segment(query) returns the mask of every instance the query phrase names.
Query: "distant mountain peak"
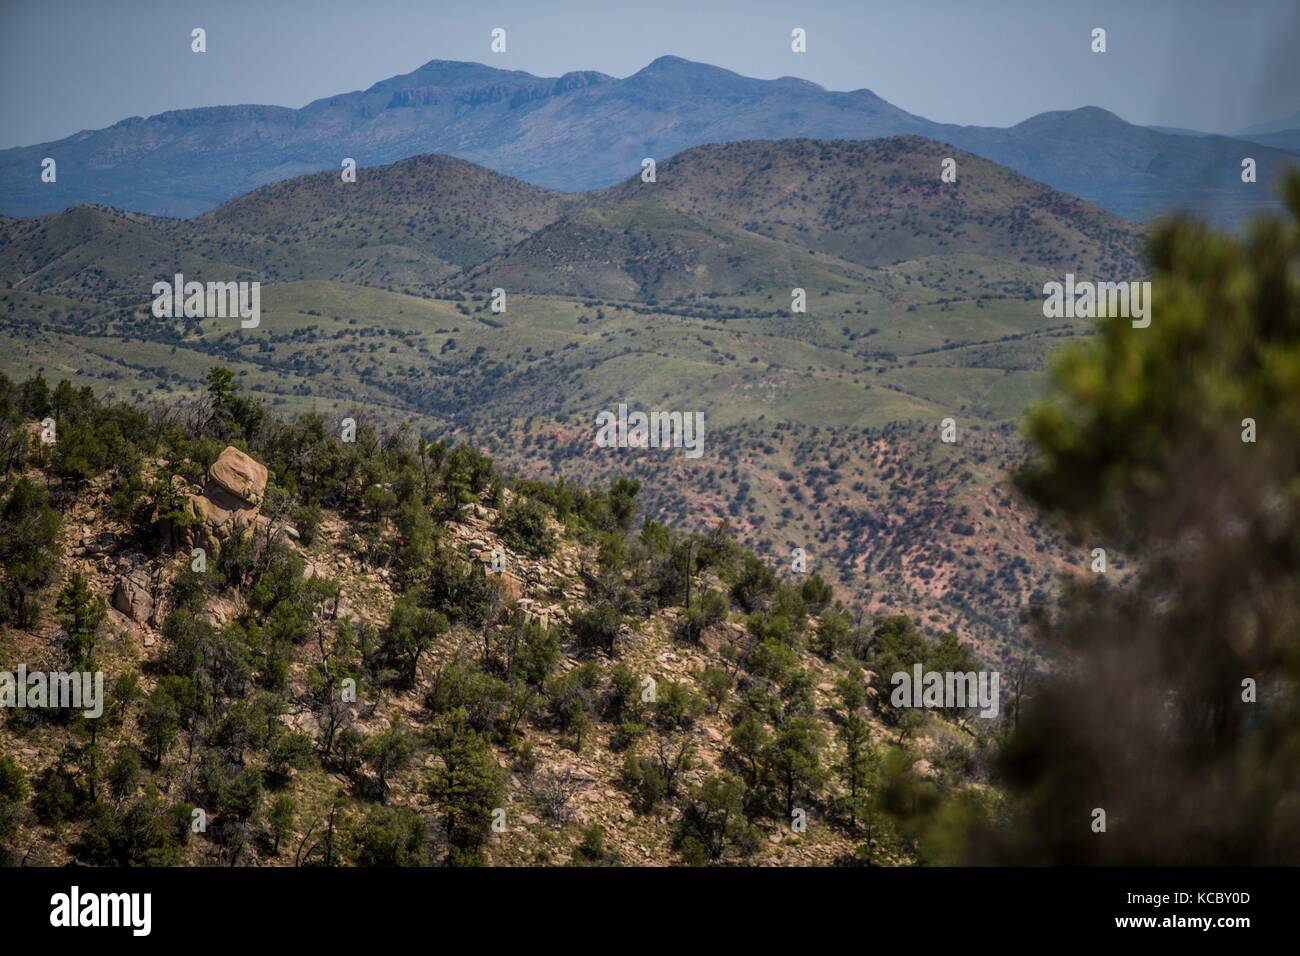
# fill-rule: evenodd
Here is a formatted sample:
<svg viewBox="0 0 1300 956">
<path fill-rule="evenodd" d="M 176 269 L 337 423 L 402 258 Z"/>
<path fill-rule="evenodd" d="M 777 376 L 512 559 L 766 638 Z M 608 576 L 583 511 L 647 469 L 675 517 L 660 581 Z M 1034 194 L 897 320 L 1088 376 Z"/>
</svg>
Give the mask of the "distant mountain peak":
<svg viewBox="0 0 1300 956">
<path fill-rule="evenodd" d="M 1127 123 L 1118 114 L 1100 107 L 1089 105 L 1071 111 L 1080 117 L 1102 119 L 1119 123 Z"/>
<path fill-rule="evenodd" d="M 770 82 L 793 88 L 806 90 L 810 92 L 825 92 L 825 88 L 815 82 L 792 76 L 787 75 L 776 78 Z"/>
<path fill-rule="evenodd" d="M 501 69 L 477 62 L 435 59 L 427 62 L 411 72 L 392 77 L 374 84 L 369 91 L 381 91 L 414 86 L 464 87 L 477 86 L 487 82 L 493 83 L 512 82 L 536 82 L 538 78 L 524 71 Z"/>
<path fill-rule="evenodd" d="M 1100 107 L 1090 105 L 1068 110 L 1047 111 L 1028 118 L 1013 128 L 1027 127 L 1033 125 L 1043 126 L 1054 123 L 1069 122 L 1077 123 L 1081 121 L 1089 123 L 1129 126 L 1129 124 L 1115 113 Z"/>
<path fill-rule="evenodd" d="M 639 71 L 628 78 L 628 80 L 651 77 L 664 78 L 710 79 L 751 84 L 765 82 L 746 77 L 727 69 L 709 64 L 689 60 L 673 55 L 665 55 L 657 58 Z"/>
<path fill-rule="evenodd" d="M 639 72 L 657 71 L 687 67 L 699 67 L 708 65 L 689 60 L 675 55 L 663 55 L 656 58 Z M 721 69 L 712 66 L 711 69 Z"/>
<path fill-rule="evenodd" d="M 428 61 L 418 68 L 416 72 L 424 71 L 434 69 L 438 70 L 463 68 L 464 69 L 481 69 L 485 68 L 485 64 L 473 61 L 448 60 L 435 58 Z"/>
<path fill-rule="evenodd" d="M 480 76 L 487 73 L 524 73 L 524 71 L 516 71 L 504 70 L 479 62 L 454 60 L 432 59 L 411 72 L 419 74 L 437 73 L 441 75 L 450 76 L 461 74 L 473 77 Z"/>
</svg>

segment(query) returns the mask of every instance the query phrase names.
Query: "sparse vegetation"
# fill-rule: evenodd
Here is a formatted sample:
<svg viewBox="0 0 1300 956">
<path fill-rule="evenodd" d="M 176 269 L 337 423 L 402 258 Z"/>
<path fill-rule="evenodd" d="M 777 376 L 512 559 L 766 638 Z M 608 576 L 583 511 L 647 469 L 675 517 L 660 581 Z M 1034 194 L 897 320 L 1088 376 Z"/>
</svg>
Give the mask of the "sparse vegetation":
<svg viewBox="0 0 1300 956">
<path fill-rule="evenodd" d="M 935 644 L 891 618 L 861 631 L 825 580 L 779 574 L 735 541 L 724 523 L 702 534 L 638 518 L 639 482 L 618 479 L 605 488 L 505 480 L 491 460 L 471 449 L 360 427 L 354 444 L 331 435 L 318 415 L 279 420 L 216 368 L 200 401 L 142 412 L 80 392 L 56 415 L 86 454 L 75 478 L 25 424 L 51 400 L 41 381 L 0 382 L 4 452 L 14 466 L 0 488 L 6 522 L 33 530 L 18 548 L 10 538 L 1 581 L 15 611 L 0 643 L 3 659 L 105 669 L 110 690 L 103 723 L 65 712 L 7 711 L 0 738 L 21 757 L 0 763 L 0 837 L 11 855 L 35 842 L 39 862 L 58 862 L 72 853 L 99 863 L 243 862 L 375 866 L 528 862 L 531 843 L 556 830 L 582 866 L 667 859 L 694 864 L 754 858 L 798 811 L 821 821 L 799 844 L 798 859 L 824 863 L 852 855 L 868 820 L 874 859 L 906 860 L 919 853 L 894 833 L 876 802 L 872 754 L 893 745 L 886 722 L 857 695 L 842 731 L 826 717 L 833 689 L 862 681 L 862 664 L 964 653 L 951 639 Z M 238 529 L 175 524 L 233 441 L 268 469 L 251 520 Z M 126 493 L 143 501 L 91 522 L 91 510 Z M 207 535 L 210 561 L 196 564 L 186 536 Z M 173 489 L 170 505 L 142 504 L 156 486 Z M 626 838 L 628 813 L 657 835 Z M 498 574 L 479 558 L 495 550 L 510 556 Z M 499 841 L 493 823 L 503 818 L 521 838 Z M 574 796 L 589 787 L 601 796 L 575 813 Z M 94 451 L 104 430 L 119 444 L 111 456 Z M 840 637 L 816 642 L 835 614 Z M 306 516 L 311 535 L 292 526 L 294 516 Z M 36 750 L 9 745 L 40 738 Z M 209 824 L 192 831 L 196 810 Z"/>
</svg>

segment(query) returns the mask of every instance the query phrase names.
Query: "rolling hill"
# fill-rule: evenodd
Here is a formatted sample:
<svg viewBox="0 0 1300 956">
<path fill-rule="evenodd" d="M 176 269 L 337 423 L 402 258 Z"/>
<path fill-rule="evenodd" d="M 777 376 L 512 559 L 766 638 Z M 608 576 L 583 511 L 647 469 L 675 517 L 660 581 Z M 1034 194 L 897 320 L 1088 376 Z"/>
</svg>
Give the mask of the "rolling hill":
<svg viewBox="0 0 1300 956">
<path fill-rule="evenodd" d="M 500 287 L 536 293 L 630 301 L 678 300 L 701 295 L 735 296 L 810 285 L 819 289 L 846 292 L 873 284 L 866 274 L 841 262 L 820 260 L 814 254 L 770 238 L 672 208 L 649 198 L 640 200 L 608 201 L 596 204 L 558 222 L 470 271 L 458 281 L 470 290 L 479 291 Z"/>
<path fill-rule="evenodd" d="M 10 220 L 0 235 L 0 280 L 8 287 L 33 292 L 51 293 L 130 307 L 140 304 L 154 281 L 179 271 L 198 277 L 205 275 L 227 279 L 250 278 L 251 259 L 209 258 L 191 249 L 172 221 L 102 207 L 80 206 L 59 214 L 35 219 Z"/>
<path fill-rule="evenodd" d="M 1140 227 L 969 154 L 912 135 L 870 142 L 794 140 L 745 142 L 694 148 L 665 161 L 654 184 L 632 177 L 611 189 L 575 196 L 544 190 L 446 156 L 417 157 L 364 171 L 354 184 L 324 172 L 265 186 L 192 220 L 172 220 L 98 207 L 79 207 L 39 219 L 11 220 L 0 239 L 0 279 L 28 292 L 82 292 L 124 305 L 176 271 L 197 279 L 260 278 L 263 282 L 324 279 L 416 293 L 442 289 L 491 290 L 652 302 L 697 296 L 734 297 L 804 287 L 820 294 L 855 291 L 881 294 L 903 282 L 878 270 L 914 260 L 970 256 L 1006 265 L 1120 277 L 1137 272 Z M 958 161 L 959 183 L 941 182 L 941 163 L 950 156 Z"/>
<path fill-rule="evenodd" d="M 992 258 L 1088 272 L 1133 271 L 1140 228 L 981 158 L 915 135 L 866 142 L 797 140 L 733 143 L 690 149 L 664 163 L 654 185 L 632 178 L 605 194 L 616 199 L 648 196 L 680 212 L 711 219 L 863 266 L 883 266 L 926 255 L 982 254 Z M 939 174 L 945 159 L 955 158 L 961 183 L 944 183 Z"/>
</svg>

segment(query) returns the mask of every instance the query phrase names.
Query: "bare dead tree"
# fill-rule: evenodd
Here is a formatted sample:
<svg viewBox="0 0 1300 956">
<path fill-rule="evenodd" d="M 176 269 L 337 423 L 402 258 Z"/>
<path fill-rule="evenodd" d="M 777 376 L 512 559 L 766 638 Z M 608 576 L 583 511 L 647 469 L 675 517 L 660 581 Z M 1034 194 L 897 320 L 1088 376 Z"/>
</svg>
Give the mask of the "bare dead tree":
<svg viewBox="0 0 1300 956">
<path fill-rule="evenodd" d="M 576 795 L 589 786 L 589 781 L 576 775 L 573 770 L 567 768 L 561 772 L 556 772 L 534 775 L 529 782 L 528 787 L 530 793 L 538 802 L 545 817 L 558 824 L 565 824 L 572 818 L 571 802 Z"/>
</svg>

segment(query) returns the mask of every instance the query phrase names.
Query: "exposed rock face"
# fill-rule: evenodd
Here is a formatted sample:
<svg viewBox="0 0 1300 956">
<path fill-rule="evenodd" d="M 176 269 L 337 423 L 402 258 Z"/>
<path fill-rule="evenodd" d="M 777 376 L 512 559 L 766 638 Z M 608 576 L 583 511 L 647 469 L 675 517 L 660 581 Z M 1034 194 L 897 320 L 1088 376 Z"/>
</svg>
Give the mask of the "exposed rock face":
<svg viewBox="0 0 1300 956">
<path fill-rule="evenodd" d="M 193 520 L 182 540 L 176 543 L 186 548 L 203 547 L 215 555 L 219 550 L 220 539 L 234 531 L 250 527 L 257 522 L 268 479 L 266 467 L 238 449 L 228 445 L 209 469 L 207 484 L 201 494 L 189 496 L 188 509 Z"/>
<path fill-rule="evenodd" d="M 522 581 L 514 575 L 508 572 L 504 572 L 499 575 L 500 582 L 505 596 L 509 601 L 518 602 L 524 595 L 524 586 Z"/>
<path fill-rule="evenodd" d="M 136 622 L 143 623 L 149 620 L 155 610 L 150 578 L 144 570 L 137 570 L 120 577 L 112 593 L 112 603 L 115 608 Z"/>
<path fill-rule="evenodd" d="M 209 470 L 209 486 L 204 495 L 211 493 L 213 483 L 252 507 L 260 505 L 266 488 L 268 473 L 266 467 L 232 446 L 227 446 Z"/>
<path fill-rule="evenodd" d="M 190 502 L 192 512 L 202 525 L 214 533 L 224 535 L 234 530 L 249 527 L 255 522 L 259 511 L 258 506 L 248 503 L 214 482 L 209 482 L 202 495 L 192 496 Z"/>
</svg>

